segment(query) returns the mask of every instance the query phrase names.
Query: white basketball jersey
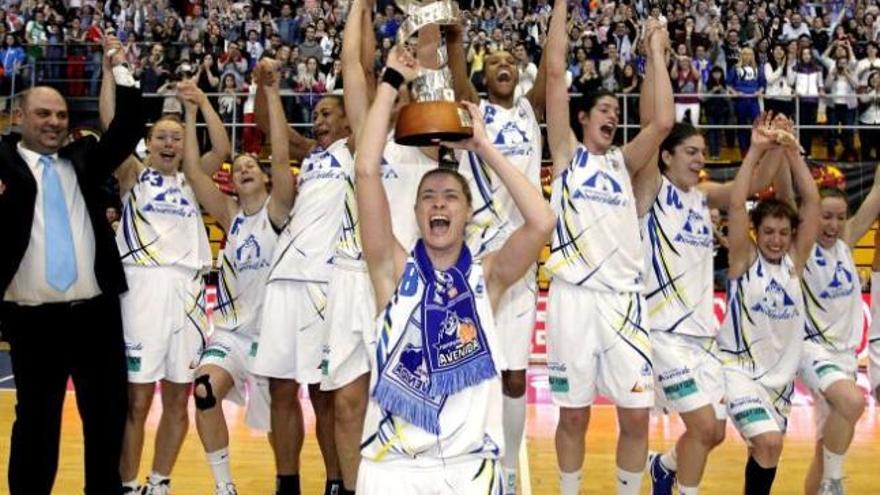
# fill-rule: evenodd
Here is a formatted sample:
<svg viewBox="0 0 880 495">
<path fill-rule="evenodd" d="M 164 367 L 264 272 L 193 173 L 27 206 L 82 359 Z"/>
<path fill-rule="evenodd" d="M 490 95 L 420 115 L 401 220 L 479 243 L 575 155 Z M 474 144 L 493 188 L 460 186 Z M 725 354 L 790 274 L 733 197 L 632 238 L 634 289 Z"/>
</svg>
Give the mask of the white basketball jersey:
<svg viewBox="0 0 880 495">
<path fill-rule="evenodd" d="M 439 418 L 439 435 L 432 434 L 381 409 L 377 402 L 370 397 L 366 412 L 362 445 L 362 457 L 377 462 L 404 463 L 409 466 L 442 467 L 446 462 L 464 457 L 499 458 L 503 451 L 503 432 L 501 411 L 502 395 L 500 373 L 495 377 L 446 397 L 442 402 Z M 387 360 L 395 348 L 402 343 L 402 339 L 410 325 L 420 326 L 421 312 L 420 305 L 424 288 L 414 260 L 410 257 L 395 293 L 376 321 L 378 331 L 374 342 L 367 343 L 371 351 L 371 390 L 376 386 L 378 362 Z M 496 334 L 492 311 L 481 264 L 475 260 L 472 264 L 468 280 L 476 302 L 476 309 L 497 369 L 502 369 L 504 364 Z"/>
<path fill-rule="evenodd" d="M 646 248 L 646 296 L 650 328 L 654 331 L 670 332 L 697 337 L 712 337 L 716 335 L 713 298 L 713 234 L 706 195 L 696 187 L 684 192 L 663 176 L 658 195 L 650 209 L 641 221 L 642 235 Z"/>
<path fill-rule="evenodd" d="M 468 180 L 474 200 L 472 221 L 468 225 L 468 245 L 476 258 L 489 252 L 499 249 L 513 231 L 525 222 L 510 194 L 495 173 L 472 152 L 461 153 L 459 170 Z M 489 139 L 517 170 L 523 174 L 540 191 L 541 149 L 541 133 L 539 123 L 528 99 L 520 96 L 512 108 L 508 109 L 482 98 L 480 105 Z"/>
<path fill-rule="evenodd" d="M 604 292 L 637 292 L 643 290 L 643 273 L 644 255 L 640 237 L 639 224 L 632 187 L 622 152 L 619 148 L 611 148 L 605 155 L 592 155 L 583 145 L 579 145 L 568 168 L 553 181 L 551 204 L 557 215 L 557 223 L 552 238 L 550 255 L 544 266 L 552 276 L 583 287 Z"/>
<path fill-rule="evenodd" d="M 804 332 L 804 310 L 800 283 L 793 272 L 794 267 L 791 259 L 787 254 L 781 263 L 776 264 L 768 262 L 760 254 L 745 274 L 729 282 L 727 312 L 717 339 L 724 364 L 737 369 L 768 388 L 779 388 L 789 385 L 794 379 L 800 359 Z"/>
<path fill-rule="evenodd" d="M 804 299 L 806 307 L 806 339 L 838 351 L 854 351 L 860 343 L 862 334 L 862 308 L 860 283 L 850 248 L 844 241 L 838 239 L 833 247 L 827 250 L 816 243 L 805 266 L 803 278 Z"/>
<path fill-rule="evenodd" d="M 247 215 L 240 209 L 232 221 L 224 249 L 220 256 L 220 267 L 217 291 L 217 301 L 213 316 L 215 327 L 231 331 L 241 331 L 251 335 L 259 334 L 261 309 L 265 289 L 278 236 L 269 218 L 268 208 L 265 204 L 259 211 L 251 215 Z"/>
<path fill-rule="evenodd" d="M 198 271 L 212 265 L 212 255 L 201 213 L 193 192 L 182 173 L 178 172 L 173 175 L 165 175 L 147 166 L 139 174 L 133 187 L 124 197 L 121 223 L 116 234 L 116 240 L 123 264 L 143 266 L 177 266 Z"/>
<path fill-rule="evenodd" d="M 417 147 L 403 146 L 395 143 L 391 132 L 388 137 L 383 153 L 381 165 L 381 175 L 391 215 L 392 231 L 404 249 L 410 250 L 420 236 L 414 212 L 418 186 L 422 176 L 429 170 L 437 167 L 437 162 L 427 157 Z M 358 268 L 367 269 L 364 264 L 354 183 L 355 172 L 352 168 L 350 181 L 350 185 L 346 187 L 344 216 L 341 234 L 335 250 L 334 263 Z"/>
<path fill-rule="evenodd" d="M 353 165 L 353 158 L 347 146 L 347 139 L 339 139 L 327 148 L 314 150 L 303 160 L 297 180 L 297 197 L 289 220 L 279 237 L 269 280 L 290 280 L 328 283 L 334 251 L 340 236 L 346 204 L 345 200 L 346 190 L 353 187 L 351 180 Z"/>
</svg>

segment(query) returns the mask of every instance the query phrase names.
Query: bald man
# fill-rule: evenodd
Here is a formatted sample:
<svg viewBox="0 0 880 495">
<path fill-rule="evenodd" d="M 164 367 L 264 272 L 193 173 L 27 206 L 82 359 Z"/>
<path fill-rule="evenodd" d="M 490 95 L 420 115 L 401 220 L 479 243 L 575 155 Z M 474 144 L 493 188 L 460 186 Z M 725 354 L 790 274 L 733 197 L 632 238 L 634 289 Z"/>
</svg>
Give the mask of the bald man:
<svg viewBox="0 0 880 495">
<path fill-rule="evenodd" d="M 64 97 L 51 87 L 36 87 L 22 95 L 16 114 L 21 123 L 21 135 L 0 144 L 0 216 L 3 220 L 3 241 L 0 245 L 0 320 L 4 338 L 9 342 L 16 387 L 16 418 L 13 425 L 8 473 L 11 495 L 50 495 L 57 470 L 62 408 L 69 376 L 73 378 L 85 441 L 85 494 L 121 494 L 118 469 L 124 422 L 127 410 L 126 365 L 118 295 L 127 288 L 112 230 L 105 217 L 102 187 L 115 168 L 131 154 L 144 130 L 141 96 L 128 69 L 122 66 L 119 42 L 110 36 L 105 42 L 105 85 L 116 81 L 116 118 L 99 141 L 92 136 L 68 143 L 69 113 Z"/>
</svg>

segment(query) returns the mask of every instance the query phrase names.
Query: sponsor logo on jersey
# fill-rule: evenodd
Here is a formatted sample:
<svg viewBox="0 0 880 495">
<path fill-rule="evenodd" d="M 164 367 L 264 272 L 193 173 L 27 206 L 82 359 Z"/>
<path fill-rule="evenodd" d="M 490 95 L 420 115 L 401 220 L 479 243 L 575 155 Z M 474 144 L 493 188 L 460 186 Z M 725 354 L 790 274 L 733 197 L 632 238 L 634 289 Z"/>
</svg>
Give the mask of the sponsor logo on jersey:
<svg viewBox="0 0 880 495">
<path fill-rule="evenodd" d="M 816 375 L 820 378 L 827 374 L 831 372 L 843 372 L 840 367 L 839 367 L 833 363 L 826 362 L 814 361 L 813 365 Z"/>
<path fill-rule="evenodd" d="M 573 195 L 573 199 L 584 199 L 613 206 L 625 206 L 628 202 L 624 194 L 621 184 L 613 177 L 609 174 L 603 171 L 597 171 L 580 185 Z"/>
<path fill-rule="evenodd" d="M 494 143 L 499 150 L 507 156 L 526 155 L 531 152 L 531 144 L 527 133 L 521 129 L 514 120 L 504 124 L 497 132 Z"/>
<path fill-rule="evenodd" d="M 710 248 L 713 246 L 713 241 L 711 231 L 700 213 L 692 209 L 689 209 L 687 217 L 679 232 L 674 238 L 675 242 L 679 242 L 697 247 Z"/>
<path fill-rule="evenodd" d="M 326 151 L 321 151 L 314 153 L 305 159 L 302 165 L 299 177 L 300 185 L 312 180 L 323 179 L 345 179 L 345 173 L 341 164 L 337 158 L 331 153 Z"/>
<path fill-rule="evenodd" d="M 743 397 L 731 402 L 730 407 L 734 421 L 741 426 L 744 426 L 757 421 L 767 421 L 771 419 L 770 415 L 760 399 L 753 397 Z"/>
<path fill-rule="evenodd" d="M 566 393 L 570 391 L 569 381 L 567 376 L 567 369 L 565 363 L 553 362 L 548 362 L 549 382 L 551 392 L 560 393 Z"/>
<path fill-rule="evenodd" d="M 786 320 L 794 318 L 798 314 L 794 300 L 790 297 L 782 286 L 774 279 L 772 279 L 765 289 L 764 294 L 760 301 L 753 305 L 750 309 L 754 312 L 762 313 L 766 314 L 769 318 L 779 320 Z"/>
<path fill-rule="evenodd" d="M 235 250 L 236 262 L 236 270 L 240 272 L 250 270 L 257 270 L 263 268 L 269 267 L 269 261 L 261 256 L 262 249 L 258 241 L 252 233 Z"/>
<path fill-rule="evenodd" d="M 190 202 L 183 194 L 182 190 L 177 187 L 169 187 L 152 198 L 144 208 L 144 212 L 151 212 L 159 214 L 173 215 L 183 217 L 190 217 L 195 215 L 195 210 Z"/>
<path fill-rule="evenodd" d="M 383 157 L 382 158 L 380 168 L 381 174 L 383 180 L 391 180 L 398 179 L 399 175 L 396 171 L 394 167 Z"/>
<path fill-rule="evenodd" d="M 697 387 L 694 378 L 688 378 L 688 379 L 675 383 L 663 386 L 663 390 L 664 394 L 668 400 L 674 400 L 683 398 L 697 393 Z"/>
<path fill-rule="evenodd" d="M 842 261 L 838 261 L 832 279 L 826 288 L 820 292 L 819 297 L 822 299 L 834 299 L 849 296 L 854 292 L 854 276 L 845 266 Z"/>
</svg>

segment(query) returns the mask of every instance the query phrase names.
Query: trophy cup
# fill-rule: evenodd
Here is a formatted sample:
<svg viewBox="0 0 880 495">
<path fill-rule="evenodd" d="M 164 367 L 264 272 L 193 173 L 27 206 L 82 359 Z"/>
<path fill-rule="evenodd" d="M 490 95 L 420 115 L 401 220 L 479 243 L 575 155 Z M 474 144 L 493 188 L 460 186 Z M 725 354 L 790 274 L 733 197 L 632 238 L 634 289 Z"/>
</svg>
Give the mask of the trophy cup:
<svg viewBox="0 0 880 495">
<path fill-rule="evenodd" d="M 433 146 L 439 141 L 456 141 L 468 138 L 473 135 L 472 123 L 468 111 L 456 102 L 453 87 L 452 75 L 446 63 L 445 44 L 439 50 L 441 61 L 438 69 L 422 68 L 420 73 L 411 83 L 410 92 L 413 102 L 406 105 L 399 111 L 395 131 L 395 140 L 398 144 L 410 146 Z M 422 28 L 431 25 L 451 25 L 459 22 L 459 8 L 452 0 L 429 1 L 417 0 L 394 0 L 407 17 L 398 30 L 398 44 L 402 45 Z"/>
</svg>

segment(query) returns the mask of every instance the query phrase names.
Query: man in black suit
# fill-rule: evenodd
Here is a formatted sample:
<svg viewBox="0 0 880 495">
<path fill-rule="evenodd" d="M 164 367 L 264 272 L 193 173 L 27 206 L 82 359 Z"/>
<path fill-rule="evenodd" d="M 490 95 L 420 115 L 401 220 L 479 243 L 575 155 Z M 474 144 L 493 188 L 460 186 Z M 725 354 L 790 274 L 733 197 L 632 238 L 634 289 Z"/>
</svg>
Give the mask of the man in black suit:
<svg viewBox="0 0 880 495">
<path fill-rule="evenodd" d="M 68 111 L 63 96 L 50 87 L 36 87 L 22 95 L 18 112 L 22 130 L 20 138 L 0 144 L 0 214 L 3 240 L 0 244 L 0 309 L 4 338 L 9 342 L 16 387 L 16 419 L 13 425 L 9 466 L 9 484 L 11 495 L 50 495 L 57 470 L 62 409 L 68 377 L 72 377 L 83 426 L 85 449 L 85 494 L 121 494 L 118 469 L 127 403 L 125 354 L 118 295 L 127 289 L 113 233 L 105 217 L 103 185 L 110 174 L 131 154 L 144 131 L 141 94 L 123 61 L 120 43 L 111 37 L 105 40 L 106 76 L 116 80 L 116 118 L 99 141 L 91 136 L 68 144 Z"/>
</svg>

